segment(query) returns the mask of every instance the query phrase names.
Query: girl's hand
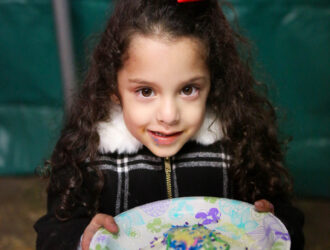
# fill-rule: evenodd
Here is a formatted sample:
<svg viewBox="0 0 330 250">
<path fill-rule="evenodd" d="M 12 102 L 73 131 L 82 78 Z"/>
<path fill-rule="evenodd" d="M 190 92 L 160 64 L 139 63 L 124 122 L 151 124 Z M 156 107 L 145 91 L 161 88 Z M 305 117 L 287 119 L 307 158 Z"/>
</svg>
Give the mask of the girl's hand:
<svg viewBox="0 0 330 250">
<path fill-rule="evenodd" d="M 264 199 L 263 199 L 256 201 L 254 204 L 256 211 L 261 212 L 272 212 L 270 213 L 274 214 L 274 208 L 273 204 L 268 201 Z"/>
<path fill-rule="evenodd" d="M 89 250 L 89 246 L 93 236 L 99 228 L 103 227 L 107 230 L 112 233 L 116 233 L 118 232 L 118 228 L 113 217 L 109 215 L 105 214 L 97 213 L 93 218 L 89 224 L 84 231 L 81 243 L 82 250 Z"/>
</svg>

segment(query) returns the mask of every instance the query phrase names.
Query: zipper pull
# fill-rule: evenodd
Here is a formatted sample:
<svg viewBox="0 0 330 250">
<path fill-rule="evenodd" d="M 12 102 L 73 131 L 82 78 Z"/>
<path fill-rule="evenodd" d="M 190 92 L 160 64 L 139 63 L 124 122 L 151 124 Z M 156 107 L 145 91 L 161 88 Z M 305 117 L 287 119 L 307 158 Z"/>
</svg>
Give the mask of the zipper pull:
<svg viewBox="0 0 330 250">
<path fill-rule="evenodd" d="M 167 192 L 168 198 L 172 199 L 172 193 L 171 176 L 171 164 L 169 156 L 168 158 L 167 156 L 164 160 L 165 168 L 166 180 Z"/>
</svg>

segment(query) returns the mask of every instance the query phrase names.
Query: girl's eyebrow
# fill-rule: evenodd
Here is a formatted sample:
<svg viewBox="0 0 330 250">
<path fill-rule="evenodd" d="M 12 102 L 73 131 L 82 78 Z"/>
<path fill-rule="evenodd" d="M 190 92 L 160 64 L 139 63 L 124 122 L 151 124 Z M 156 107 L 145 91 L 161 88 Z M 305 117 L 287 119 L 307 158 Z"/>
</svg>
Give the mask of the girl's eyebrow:
<svg viewBox="0 0 330 250">
<path fill-rule="evenodd" d="M 135 83 L 143 85 L 145 84 L 148 85 L 156 84 L 157 86 L 157 83 L 156 82 L 152 82 L 137 78 L 132 78 L 134 79 L 129 79 L 127 80 L 131 83 Z M 188 80 L 181 82 L 180 85 L 183 85 L 191 83 L 197 81 L 201 81 L 206 82 L 206 77 L 202 76 L 198 76 L 194 77 Z"/>
</svg>

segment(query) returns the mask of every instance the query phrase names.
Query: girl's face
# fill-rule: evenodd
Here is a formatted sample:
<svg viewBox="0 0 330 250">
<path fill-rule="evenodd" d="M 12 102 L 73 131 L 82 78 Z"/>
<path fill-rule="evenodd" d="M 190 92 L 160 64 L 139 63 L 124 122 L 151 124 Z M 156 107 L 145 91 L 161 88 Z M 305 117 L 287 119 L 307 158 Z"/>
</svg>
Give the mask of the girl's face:
<svg viewBox="0 0 330 250">
<path fill-rule="evenodd" d="M 118 75 L 118 87 L 125 123 L 130 133 L 156 155 L 162 157 L 172 156 L 178 152 L 182 147 L 199 129 L 203 121 L 206 107 L 206 102 L 210 86 L 210 74 L 204 59 L 204 47 L 197 41 L 187 38 L 182 38 L 172 41 L 136 35 L 132 38 L 128 53 L 128 57 Z"/>
</svg>

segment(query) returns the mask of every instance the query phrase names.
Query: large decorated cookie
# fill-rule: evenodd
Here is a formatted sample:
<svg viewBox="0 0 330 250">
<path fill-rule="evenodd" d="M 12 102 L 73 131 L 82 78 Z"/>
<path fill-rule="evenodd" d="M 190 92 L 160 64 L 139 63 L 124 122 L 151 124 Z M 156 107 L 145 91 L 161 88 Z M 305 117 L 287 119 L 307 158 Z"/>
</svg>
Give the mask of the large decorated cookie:
<svg viewBox="0 0 330 250">
<path fill-rule="evenodd" d="M 190 227 L 187 222 L 184 226 L 172 226 L 168 231 L 164 233 L 164 236 L 158 239 L 151 242 L 149 246 L 142 248 L 142 250 L 161 249 L 179 249 L 184 250 L 188 249 L 193 250 L 212 250 L 216 249 L 231 250 L 247 250 L 248 248 L 245 244 L 241 242 L 228 237 L 222 234 L 218 231 L 209 229 L 205 226 L 200 224 L 196 224 Z"/>
<path fill-rule="evenodd" d="M 271 249 L 275 250 L 290 249 L 290 237 L 284 225 L 272 213 L 260 213 L 256 212 L 253 205 L 243 202 L 228 199 L 209 197 L 184 197 L 150 203 L 130 210 L 116 216 L 115 219 L 119 227 L 119 233 L 116 235 L 111 234 L 104 229 L 100 229 L 95 235 L 92 240 L 90 250 L 142 249 L 228 249 L 232 250 L 247 249 Z"/>
</svg>

